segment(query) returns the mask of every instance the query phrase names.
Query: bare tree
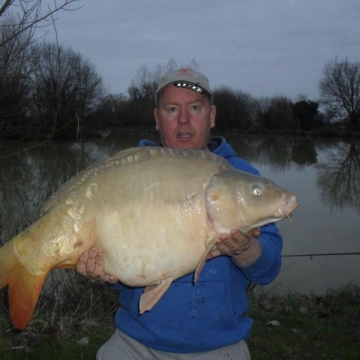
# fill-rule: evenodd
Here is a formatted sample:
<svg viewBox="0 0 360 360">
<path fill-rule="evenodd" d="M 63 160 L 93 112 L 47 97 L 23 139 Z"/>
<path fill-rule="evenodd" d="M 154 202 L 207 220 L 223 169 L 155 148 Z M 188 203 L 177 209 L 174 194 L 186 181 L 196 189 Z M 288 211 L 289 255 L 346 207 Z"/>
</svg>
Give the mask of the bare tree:
<svg viewBox="0 0 360 360">
<path fill-rule="evenodd" d="M 295 124 L 293 116 L 293 104 L 292 100 L 284 96 L 276 96 L 269 98 L 260 98 L 258 101 L 257 122 L 259 127 L 263 129 L 274 130 L 290 130 L 295 128 Z"/>
<path fill-rule="evenodd" d="M 76 10 L 74 6 L 76 0 L 4 0 L 0 2 L 0 132 L 1 136 L 19 136 L 24 133 L 25 128 L 28 124 L 27 117 L 28 113 L 29 75 L 32 71 L 31 64 L 28 60 L 30 50 L 30 46 L 34 46 L 36 40 L 35 33 L 38 28 L 49 26 L 54 24 L 55 20 L 54 16 L 56 12 L 63 10 Z"/>
<path fill-rule="evenodd" d="M 120 93 L 121 94 L 112 94 L 104 96 L 100 101 L 97 108 L 90 118 L 89 122 L 86 123 L 87 126 L 92 129 L 102 130 L 111 127 L 117 127 L 126 125 L 127 119 L 127 113 L 128 99 L 125 95 Z"/>
<path fill-rule="evenodd" d="M 239 90 L 232 90 L 231 88 L 223 86 L 215 89 L 213 93 L 214 97 L 214 103 L 217 107 L 216 124 L 216 129 L 221 130 L 228 130 L 232 128 L 242 129 L 246 129 L 250 127 L 254 120 L 256 109 L 256 102 L 250 94 Z"/>
<path fill-rule="evenodd" d="M 328 62 L 325 66 L 322 78 L 319 82 L 319 87 L 321 94 L 321 103 L 330 108 L 337 113 L 339 119 L 344 120 L 348 120 L 352 129 L 356 129 L 359 123 L 360 117 L 360 62 L 350 62 L 347 58 L 341 62 L 336 59 Z"/>
<path fill-rule="evenodd" d="M 8 35 L 0 40 L 0 47 L 1 47 L 26 32 L 29 41 L 32 39 L 37 28 L 53 24 L 55 13 L 62 10 L 77 10 L 72 6 L 76 4 L 76 0 L 51 0 L 53 1 L 45 0 L 4 0 L 0 2 L 0 18 L 3 19 L 6 15 L 15 16 L 16 13 L 16 21 L 15 26 L 11 26 L 11 31 L 6 34 Z"/>
<path fill-rule="evenodd" d="M 79 130 L 83 125 L 90 113 L 94 111 L 103 94 L 102 78 L 97 73 L 93 65 L 88 61 L 83 60 L 82 56 L 69 48 L 65 49 L 54 44 L 47 44 L 45 43 L 40 46 L 33 47 L 31 62 L 32 62 L 33 70 L 30 76 L 31 80 L 31 101 L 34 107 L 31 111 L 30 116 L 32 123 L 40 125 L 42 131 L 49 136 L 64 134 L 64 133 L 74 135 L 74 130 Z"/>
<path fill-rule="evenodd" d="M 29 32 L 23 32 L 5 43 L 0 48 L 0 133 L 4 136 L 16 135 L 18 131 L 21 127 L 25 117 L 27 109 L 27 96 L 28 92 L 27 81 L 28 70 L 27 63 L 27 45 L 29 42 Z M 10 16 L 5 21 L 1 21 L 0 32 L 0 42 L 11 34 L 16 26 L 16 20 Z"/>
</svg>

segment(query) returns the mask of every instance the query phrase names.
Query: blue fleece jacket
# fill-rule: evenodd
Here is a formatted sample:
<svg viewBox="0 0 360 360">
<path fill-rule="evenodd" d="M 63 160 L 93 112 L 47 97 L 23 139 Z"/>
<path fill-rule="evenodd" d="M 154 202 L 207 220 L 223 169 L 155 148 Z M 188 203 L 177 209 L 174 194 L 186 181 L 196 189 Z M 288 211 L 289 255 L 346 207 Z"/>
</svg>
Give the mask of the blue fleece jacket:
<svg viewBox="0 0 360 360">
<path fill-rule="evenodd" d="M 122 290 L 119 299 L 121 306 L 117 311 L 115 319 L 115 326 L 131 337 L 149 347 L 164 351 L 177 353 L 204 352 L 235 343 L 248 338 L 253 320 L 246 316 L 248 309 L 248 301 L 246 293 L 249 280 L 259 284 L 266 284 L 273 280 L 279 271 L 281 262 L 282 239 L 274 223 L 262 227 L 259 239 L 262 250 L 260 258 L 252 265 L 245 267 L 237 267 L 229 256 L 220 256 L 206 262 L 197 283 L 193 284 L 193 274 L 188 275 L 174 281 L 153 309 L 139 316 L 139 299 L 145 288 L 133 288 L 120 285 L 113 286 Z M 247 162 L 239 158 L 223 137 L 212 137 L 207 145 L 212 152 L 225 158 L 235 167 L 243 171 L 258 174 L 257 170 Z M 139 146 L 161 146 L 160 144 L 145 140 L 141 140 Z"/>
</svg>

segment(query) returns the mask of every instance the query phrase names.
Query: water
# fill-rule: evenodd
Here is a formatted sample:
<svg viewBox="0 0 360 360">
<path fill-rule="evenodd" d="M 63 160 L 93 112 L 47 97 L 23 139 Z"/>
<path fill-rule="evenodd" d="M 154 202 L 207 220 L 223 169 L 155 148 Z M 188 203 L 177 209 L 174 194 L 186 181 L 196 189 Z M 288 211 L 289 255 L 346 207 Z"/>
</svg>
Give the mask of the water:
<svg viewBox="0 0 360 360">
<path fill-rule="evenodd" d="M 284 238 L 283 263 L 280 275 L 267 288 L 281 292 L 290 290 L 302 293 L 312 292 L 320 294 L 328 289 L 351 284 L 360 285 L 360 241 L 358 236 L 360 228 L 360 161 L 359 152 L 360 140 L 321 139 L 273 136 L 242 136 L 234 133 L 225 135 L 239 155 L 249 161 L 260 170 L 262 175 L 272 179 L 297 195 L 300 206 L 294 213 L 292 221 L 284 220 L 277 224 Z M 145 132 L 115 132 L 105 139 L 86 143 L 67 143 L 39 146 L 29 143 L 16 144 L 0 148 L 0 241 L 4 243 L 39 217 L 42 205 L 51 194 L 72 176 L 87 166 L 104 159 L 118 151 L 136 145 L 141 138 L 157 139 L 157 134 L 151 131 Z"/>
</svg>

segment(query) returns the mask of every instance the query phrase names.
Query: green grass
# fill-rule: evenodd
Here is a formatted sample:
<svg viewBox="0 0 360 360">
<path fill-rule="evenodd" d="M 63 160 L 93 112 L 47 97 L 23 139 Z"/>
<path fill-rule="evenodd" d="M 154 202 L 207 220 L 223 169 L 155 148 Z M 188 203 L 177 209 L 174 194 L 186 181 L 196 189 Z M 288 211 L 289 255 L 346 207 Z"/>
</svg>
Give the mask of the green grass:
<svg viewBox="0 0 360 360">
<path fill-rule="evenodd" d="M 63 325 L 55 324 L 55 328 L 38 326 L 43 322 L 37 323 L 36 319 L 23 331 L 16 330 L 11 326 L 4 332 L 0 338 L 0 359 L 5 360 L 13 360 L 17 359 L 22 360 L 28 359 L 59 360 L 94 359 L 98 349 L 112 334 L 114 330 L 113 325 L 113 315 L 92 320 L 93 324 L 85 327 L 80 319 L 72 324 L 71 328 L 62 330 Z M 84 338 L 88 340 L 88 344 L 82 345 L 78 344 L 78 340 L 84 340 Z M 65 327 L 70 326 L 65 323 Z"/>
<path fill-rule="evenodd" d="M 255 321 L 248 343 L 253 360 L 308 359 L 317 359 L 348 360 L 360 359 L 360 288 L 350 285 L 344 289 L 331 290 L 321 296 L 290 293 L 281 296 L 273 293 L 267 293 L 257 287 L 249 292 L 250 302 L 249 314 Z M 71 301 L 63 306 L 56 304 L 51 308 L 44 307 L 44 300 L 40 301 L 37 311 L 28 327 L 21 332 L 14 329 L 9 319 L 6 309 L 0 313 L 0 360 L 21 359 L 67 360 L 94 359 L 98 348 L 113 334 L 113 319 L 117 298 L 105 288 L 85 281 L 79 288 L 83 300 L 84 290 L 83 286 L 87 286 L 86 300 Z M 80 345 L 77 341 L 88 337 L 88 345 Z M 275 325 L 270 324 L 275 320 Z"/>
<path fill-rule="evenodd" d="M 113 331 L 112 327 L 100 324 L 97 328 L 75 331 L 71 334 L 61 331 L 51 334 L 24 334 L 26 340 L 21 341 L 16 341 L 19 335 L 9 331 L 0 341 L 0 359 L 5 360 L 23 360 L 28 359 L 59 360 L 94 359 L 98 349 L 111 335 Z M 89 341 L 88 345 L 80 345 L 76 342 L 84 337 L 88 337 Z M 112 323 L 109 318 L 107 323 Z"/>
<path fill-rule="evenodd" d="M 254 320 L 254 324 L 249 342 L 249 346 L 253 360 L 272 359 L 318 359 L 349 360 L 360 359 L 360 288 L 353 286 L 349 286 L 335 291 L 330 290 L 322 296 L 310 295 L 306 296 L 292 293 L 282 296 L 267 294 L 255 291 L 251 296 L 251 308 L 249 314 Z M 270 325 L 273 320 L 277 320 L 280 325 Z"/>
</svg>

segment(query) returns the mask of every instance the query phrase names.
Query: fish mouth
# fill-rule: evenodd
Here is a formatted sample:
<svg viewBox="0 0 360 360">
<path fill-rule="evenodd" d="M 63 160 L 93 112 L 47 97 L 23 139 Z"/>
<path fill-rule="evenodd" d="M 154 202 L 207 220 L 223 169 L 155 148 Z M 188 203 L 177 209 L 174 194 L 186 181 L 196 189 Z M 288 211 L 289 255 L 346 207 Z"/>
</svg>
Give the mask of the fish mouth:
<svg viewBox="0 0 360 360">
<path fill-rule="evenodd" d="M 298 203 L 295 195 L 292 195 L 289 199 L 285 199 L 281 205 L 276 209 L 275 214 L 277 216 L 280 218 L 284 218 L 285 217 L 289 218 L 292 216 L 292 212 L 300 205 Z"/>
<path fill-rule="evenodd" d="M 285 218 L 285 217 L 289 219 L 291 221 L 292 212 L 299 206 L 295 195 L 293 195 L 289 198 L 287 200 L 286 195 L 283 195 L 281 205 L 278 206 L 273 215 L 265 218 L 254 224 L 249 227 L 245 226 L 241 231 L 247 231 L 251 229 L 252 228 L 259 227 L 268 224 L 272 222 L 277 222 Z"/>
</svg>

